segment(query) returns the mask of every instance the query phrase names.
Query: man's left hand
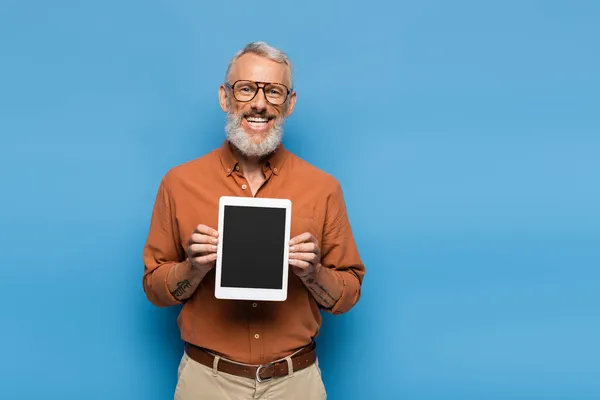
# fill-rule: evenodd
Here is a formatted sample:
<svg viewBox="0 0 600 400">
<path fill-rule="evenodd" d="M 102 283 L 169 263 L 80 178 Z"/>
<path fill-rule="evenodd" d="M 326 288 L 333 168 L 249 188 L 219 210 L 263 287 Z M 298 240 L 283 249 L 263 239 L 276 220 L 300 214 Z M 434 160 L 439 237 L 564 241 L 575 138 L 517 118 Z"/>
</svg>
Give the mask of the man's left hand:
<svg viewBox="0 0 600 400">
<path fill-rule="evenodd" d="M 318 241 L 315 236 L 307 232 L 295 237 L 290 240 L 289 257 L 289 263 L 292 267 L 294 273 L 300 277 L 301 279 L 314 278 L 319 267 L 320 257 L 320 251 Z"/>
</svg>

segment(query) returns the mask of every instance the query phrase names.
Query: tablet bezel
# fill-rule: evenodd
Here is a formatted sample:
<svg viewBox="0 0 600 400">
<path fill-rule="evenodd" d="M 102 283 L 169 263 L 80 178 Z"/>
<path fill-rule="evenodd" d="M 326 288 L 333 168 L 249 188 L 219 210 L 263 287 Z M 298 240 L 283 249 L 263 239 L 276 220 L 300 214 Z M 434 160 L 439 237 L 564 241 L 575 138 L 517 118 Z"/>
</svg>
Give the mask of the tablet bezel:
<svg viewBox="0 0 600 400">
<path fill-rule="evenodd" d="M 271 301 L 285 301 L 287 298 L 289 266 L 289 247 L 291 223 L 291 201 L 287 199 L 244 197 L 221 196 L 219 202 L 218 230 L 220 239 L 218 243 L 215 280 L 215 297 L 219 299 L 240 300 Z M 281 289 L 241 288 L 225 287 L 221 286 L 223 243 L 222 239 L 226 233 L 224 229 L 225 206 L 262 207 L 279 208 L 286 209 L 284 242 L 281 244 L 284 248 L 284 252 L 282 268 L 283 269 Z"/>
</svg>

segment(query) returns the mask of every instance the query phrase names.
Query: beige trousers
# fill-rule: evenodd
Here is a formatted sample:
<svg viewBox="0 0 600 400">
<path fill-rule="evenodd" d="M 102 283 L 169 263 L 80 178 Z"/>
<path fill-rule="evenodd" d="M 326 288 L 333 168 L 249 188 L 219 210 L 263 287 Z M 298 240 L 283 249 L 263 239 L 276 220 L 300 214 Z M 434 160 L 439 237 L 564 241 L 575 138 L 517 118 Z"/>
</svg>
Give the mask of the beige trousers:
<svg viewBox="0 0 600 400">
<path fill-rule="evenodd" d="M 287 376 L 273 379 L 267 382 L 259 382 L 255 380 L 224 373 L 213 368 L 207 367 L 195 361 L 184 353 L 178 369 L 178 381 L 175 389 L 174 400 L 263 400 L 326 400 L 326 393 L 317 361 L 312 365 L 299 371 L 292 372 Z"/>
</svg>

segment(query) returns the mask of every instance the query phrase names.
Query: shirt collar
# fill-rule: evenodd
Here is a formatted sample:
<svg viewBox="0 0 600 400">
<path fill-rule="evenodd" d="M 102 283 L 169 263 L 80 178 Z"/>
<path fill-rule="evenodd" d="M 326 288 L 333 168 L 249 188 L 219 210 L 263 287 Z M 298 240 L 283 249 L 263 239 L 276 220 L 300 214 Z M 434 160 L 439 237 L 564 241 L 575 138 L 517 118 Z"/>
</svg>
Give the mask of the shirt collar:
<svg viewBox="0 0 600 400">
<path fill-rule="evenodd" d="M 226 139 L 219 150 L 219 153 L 221 164 L 227 176 L 232 174 L 238 164 L 238 160 L 232 150 L 229 142 Z M 276 150 L 264 159 L 266 169 L 270 168 L 272 172 L 276 175 L 280 173 L 287 155 L 287 149 L 281 143 Z"/>
</svg>

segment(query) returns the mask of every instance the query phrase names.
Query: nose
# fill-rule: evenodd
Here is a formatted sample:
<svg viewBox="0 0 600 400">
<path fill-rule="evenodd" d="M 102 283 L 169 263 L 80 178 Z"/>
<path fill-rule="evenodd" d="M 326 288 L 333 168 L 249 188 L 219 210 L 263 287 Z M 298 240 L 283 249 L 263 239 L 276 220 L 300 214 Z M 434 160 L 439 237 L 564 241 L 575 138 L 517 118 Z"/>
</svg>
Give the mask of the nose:
<svg viewBox="0 0 600 400">
<path fill-rule="evenodd" d="M 252 101 L 252 108 L 260 112 L 266 110 L 267 106 L 267 102 L 264 91 L 264 86 L 258 88 L 258 93 L 257 91 L 256 95 Z"/>
</svg>

